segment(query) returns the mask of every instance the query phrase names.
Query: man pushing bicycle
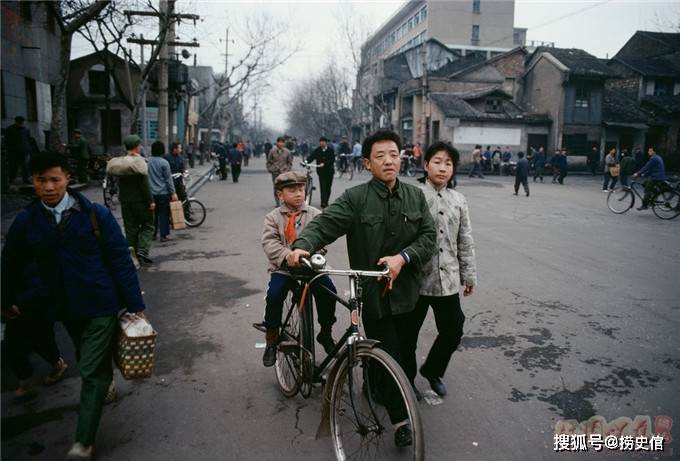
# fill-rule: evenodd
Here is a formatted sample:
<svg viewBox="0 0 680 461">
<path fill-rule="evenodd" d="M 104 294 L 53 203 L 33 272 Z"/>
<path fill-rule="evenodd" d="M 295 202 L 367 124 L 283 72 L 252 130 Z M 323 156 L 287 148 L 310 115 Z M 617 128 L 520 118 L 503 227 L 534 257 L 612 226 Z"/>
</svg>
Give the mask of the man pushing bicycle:
<svg viewBox="0 0 680 461">
<path fill-rule="evenodd" d="M 412 318 L 419 291 L 419 277 L 421 269 L 434 253 L 436 248 L 436 229 L 423 193 L 419 188 L 399 181 L 401 140 L 395 132 L 379 131 L 366 139 L 361 148 L 366 169 L 374 176 L 369 182 L 348 189 L 334 202 L 304 228 L 292 245 L 293 251 L 286 257 L 289 267 L 300 266 L 300 257 L 306 257 L 346 234 L 350 267 L 359 270 L 375 270 L 378 265 L 387 264 L 390 272 L 390 280 L 365 280 L 362 284 L 364 307 L 362 317 L 365 333 L 368 338 L 380 341 L 381 347 L 397 360 L 412 384 L 416 374 L 416 363 L 406 363 L 405 343 L 399 339 L 408 336 L 413 323 Z M 395 429 L 395 442 L 398 447 L 411 444 L 411 432 L 401 398 L 394 394 L 394 389 L 381 385 L 378 377 L 379 399 L 384 403 Z"/>
</svg>

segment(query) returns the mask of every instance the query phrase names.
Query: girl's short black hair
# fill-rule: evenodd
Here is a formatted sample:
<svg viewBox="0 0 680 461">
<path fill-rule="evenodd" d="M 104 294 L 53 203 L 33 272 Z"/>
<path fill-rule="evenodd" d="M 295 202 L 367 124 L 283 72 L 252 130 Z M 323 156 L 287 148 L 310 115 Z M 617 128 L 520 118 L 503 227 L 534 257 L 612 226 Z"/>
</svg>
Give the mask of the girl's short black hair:
<svg viewBox="0 0 680 461">
<path fill-rule="evenodd" d="M 163 142 L 161 141 L 157 141 L 152 144 L 151 149 L 152 156 L 156 157 L 165 155 L 165 146 Z"/>
<path fill-rule="evenodd" d="M 457 149 L 450 144 L 442 141 L 439 141 L 432 144 L 426 151 L 424 158 L 424 162 L 429 162 L 432 157 L 439 151 L 445 151 L 450 157 L 452 161 L 455 169 L 457 168 L 459 161 L 460 155 Z"/>
<path fill-rule="evenodd" d="M 437 152 L 444 151 L 449 155 L 453 163 L 454 169 L 454 176 L 459 162 L 460 155 L 457 149 L 450 144 L 442 141 L 438 141 L 431 145 L 426 151 L 424 157 L 424 162 L 428 163 L 431 159 Z M 447 188 L 454 189 L 453 182 L 453 177 L 447 182 Z M 418 179 L 418 182 L 425 183 L 427 176 L 427 171 L 422 178 Z"/>
<path fill-rule="evenodd" d="M 362 145 L 362 154 L 363 158 L 368 159 L 371 153 L 372 147 L 376 142 L 385 141 L 391 141 L 395 142 L 399 151 L 401 151 L 402 147 L 401 139 L 397 133 L 393 131 L 389 130 L 380 130 L 365 139 Z"/>
<path fill-rule="evenodd" d="M 63 154 L 49 153 L 41 153 L 31 157 L 29 164 L 29 168 L 32 175 L 42 173 L 52 168 L 59 167 L 66 173 L 70 173 L 70 170 L 67 158 Z"/>
</svg>

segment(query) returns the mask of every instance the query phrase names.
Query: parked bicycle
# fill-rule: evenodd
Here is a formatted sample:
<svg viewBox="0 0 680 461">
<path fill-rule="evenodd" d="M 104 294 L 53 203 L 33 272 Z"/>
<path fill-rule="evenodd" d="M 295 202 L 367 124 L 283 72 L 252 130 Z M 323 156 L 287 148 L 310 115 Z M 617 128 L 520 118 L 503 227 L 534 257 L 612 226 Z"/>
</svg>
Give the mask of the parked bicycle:
<svg viewBox="0 0 680 461">
<path fill-rule="evenodd" d="M 416 400 L 411 384 L 400 366 L 388 353 L 380 348 L 380 342 L 362 337 L 359 329 L 362 305 L 362 286 L 371 278 L 388 277 L 390 271 L 386 266 L 382 271 L 338 270 L 326 267 L 326 258 L 317 253 L 309 259 L 302 258 L 304 267 L 293 271 L 294 286 L 284 304 L 285 320 L 281 327 L 275 368 L 277 380 L 282 393 L 287 397 L 292 397 L 298 393 L 305 398 L 310 397 L 314 384 L 323 383 L 322 418 L 318 435 L 331 435 L 337 460 L 365 459 L 422 460 L 424 456 L 424 442 L 422 425 Z M 350 325 L 334 349 L 320 364 L 316 364 L 314 342 L 314 311 L 310 288 L 323 274 L 349 277 L 349 299 L 344 299 L 321 285 L 327 292 L 350 311 Z M 411 440 L 396 445 L 397 439 L 387 440 L 393 436 L 394 413 L 398 414 L 396 423 L 410 424 Z M 264 331 L 262 324 L 254 324 L 258 330 Z M 392 420 L 386 408 L 388 404 L 393 414 Z"/>
<path fill-rule="evenodd" d="M 654 193 L 650 205 L 654 213 L 658 218 L 668 220 L 673 219 L 680 214 L 680 193 L 674 189 L 671 183 L 664 180 Z M 643 184 L 632 180 L 630 187 L 622 187 L 609 191 L 607 198 L 607 206 L 613 213 L 622 214 L 634 207 L 636 195 L 642 202 L 644 199 L 644 189 L 641 193 L 638 189 L 643 189 Z"/>
<path fill-rule="evenodd" d="M 216 177 L 220 175 L 220 166 L 219 159 L 218 155 L 211 151 L 210 155 L 212 162 L 211 168 L 208 174 L 208 181 L 213 181 Z"/>
<path fill-rule="evenodd" d="M 354 163 L 350 154 L 339 154 L 336 167 L 336 178 L 342 178 L 344 174 L 347 178 L 347 179 L 352 180 L 354 175 Z"/>
<path fill-rule="evenodd" d="M 185 224 L 189 227 L 198 227 L 206 220 L 206 208 L 199 200 L 193 197 L 189 197 L 187 193 L 186 195 L 181 201 L 183 208 Z M 183 184 L 189 184 L 190 174 L 187 170 L 182 173 L 176 173 L 172 174 L 173 181 L 182 177 Z"/>
<path fill-rule="evenodd" d="M 110 209 L 114 209 L 115 205 L 115 198 L 118 194 L 118 178 L 113 175 L 107 175 L 105 174 L 102 180 L 101 185 L 102 185 L 103 201 L 105 206 Z"/>
<path fill-rule="evenodd" d="M 417 167 L 416 166 L 416 161 L 414 155 L 407 155 L 404 154 L 400 155 L 401 165 L 400 174 L 405 175 L 411 177 L 415 176 Z"/>
<path fill-rule="evenodd" d="M 303 161 L 299 164 L 305 168 L 306 172 L 305 200 L 306 205 L 311 205 L 312 198 L 313 192 L 316 188 L 313 181 L 312 169 L 320 166 L 316 162 L 310 163 Z"/>
</svg>

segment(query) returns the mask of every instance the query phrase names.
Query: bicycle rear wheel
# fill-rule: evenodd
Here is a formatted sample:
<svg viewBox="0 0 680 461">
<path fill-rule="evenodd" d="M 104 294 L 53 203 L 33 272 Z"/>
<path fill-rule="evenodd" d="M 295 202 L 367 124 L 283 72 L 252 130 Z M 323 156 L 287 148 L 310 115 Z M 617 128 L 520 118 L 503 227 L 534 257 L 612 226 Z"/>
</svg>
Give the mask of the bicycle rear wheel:
<svg viewBox="0 0 680 461">
<path fill-rule="evenodd" d="M 201 202 L 194 198 L 188 198 L 183 204 L 185 222 L 188 227 L 197 227 L 201 225 L 205 220 L 206 216 L 206 208 Z"/>
<path fill-rule="evenodd" d="M 371 459 L 408 460 L 422 460 L 424 456 L 424 439 L 422 425 L 416 400 L 411 386 L 402 369 L 390 355 L 382 349 L 363 347 L 359 345 L 357 351 L 357 360 L 354 366 L 350 367 L 348 357 L 343 358 L 332 386 L 330 425 L 337 460 Z M 393 423 L 399 423 L 405 420 L 410 424 L 412 441 L 409 446 L 397 447 L 395 443 Z M 391 399 L 391 418 L 384 404 Z"/>
<path fill-rule="evenodd" d="M 674 191 L 669 190 L 660 192 L 653 198 L 652 209 L 654 213 L 658 218 L 666 220 L 674 219 L 676 217 L 680 214 L 680 194 Z"/>
<path fill-rule="evenodd" d="M 288 312 L 288 316 L 281 329 L 280 336 L 280 342 L 277 348 L 277 359 L 275 365 L 276 377 L 281 391 L 283 395 L 290 398 L 297 394 L 300 387 L 302 366 L 300 364 L 300 357 L 299 353 L 300 345 L 300 327 L 301 323 L 299 307 L 293 301 L 293 291 L 290 292 L 284 304 L 284 312 Z"/>
<path fill-rule="evenodd" d="M 112 176 L 106 175 L 103 180 L 102 184 L 103 202 L 106 207 L 110 209 L 113 209 L 115 205 L 114 201 L 114 197 L 117 192 L 116 187 L 116 179 Z"/>
<path fill-rule="evenodd" d="M 312 201 L 313 190 L 314 190 L 313 180 L 311 176 L 309 176 L 308 179 L 306 187 L 306 192 L 305 201 L 308 206 L 311 205 Z"/>
<path fill-rule="evenodd" d="M 629 188 L 624 187 L 610 191 L 607 196 L 607 207 L 614 213 L 619 214 L 623 214 L 633 207 L 634 203 L 634 196 L 632 191 Z"/>
</svg>

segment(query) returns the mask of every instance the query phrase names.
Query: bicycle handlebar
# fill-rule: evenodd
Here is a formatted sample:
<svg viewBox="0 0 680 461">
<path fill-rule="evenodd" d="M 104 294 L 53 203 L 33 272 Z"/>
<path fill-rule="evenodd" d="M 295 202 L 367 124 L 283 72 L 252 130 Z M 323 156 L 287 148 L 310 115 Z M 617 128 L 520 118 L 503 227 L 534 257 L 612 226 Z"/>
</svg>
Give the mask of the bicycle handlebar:
<svg viewBox="0 0 680 461">
<path fill-rule="evenodd" d="M 347 276 L 370 277 L 389 277 L 389 267 L 385 264 L 383 264 L 383 270 L 379 271 L 372 271 L 348 269 L 344 270 L 336 269 L 326 269 L 326 260 L 321 254 L 313 254 L 310 259 L 302 257 L 301 260 L 304 265 L 308 268 L 319 274 Z"/>
<path fill-rule="evenodd" d="M 310 163 L 303 161 L 299 163 L 304 167 L 307 168 L 311 168 L 320 167 L 320 165 L 315 162 Z"/>
</svg>

